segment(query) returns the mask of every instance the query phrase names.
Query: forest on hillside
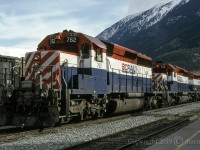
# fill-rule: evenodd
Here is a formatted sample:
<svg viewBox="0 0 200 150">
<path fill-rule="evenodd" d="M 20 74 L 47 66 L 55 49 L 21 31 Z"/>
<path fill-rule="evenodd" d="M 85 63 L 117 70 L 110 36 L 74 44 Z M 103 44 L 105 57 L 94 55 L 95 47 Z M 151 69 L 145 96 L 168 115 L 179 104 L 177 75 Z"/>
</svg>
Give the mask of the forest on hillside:
<svg viewBox="0 0 200 150">
<path fill-rule="evenodd" d="M 164 54 L 154 58 L 155 61 L 160 61 L 173 64 L 174 65 L 176 65 L 186 69 L 190 71 L 192 71 L 200 73 L 200 47 L 196 47 L 198 48 L 182 49 L 168 53 Z"/>
</svg>

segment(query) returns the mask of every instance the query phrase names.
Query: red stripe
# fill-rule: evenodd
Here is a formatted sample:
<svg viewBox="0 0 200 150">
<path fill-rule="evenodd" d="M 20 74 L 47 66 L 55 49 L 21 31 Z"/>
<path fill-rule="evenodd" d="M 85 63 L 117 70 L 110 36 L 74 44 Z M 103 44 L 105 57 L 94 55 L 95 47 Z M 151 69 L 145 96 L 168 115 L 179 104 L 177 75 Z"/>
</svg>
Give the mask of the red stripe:
<svg viewBox="0 0 200 150">
<path fill-rule="evenodd" d="M 46 67 L 45 65 L 46 68 L 44 70 L 43 69 L 42 76 L 45 76 L 46 73 L 51 72 L 51 70 L 53 67 L 55 65 L 59 62 L 59 56 L 58 56 Z M 50 67 L 48 67 L 49 65 Z M 51 66 L 52 66 L 52 67 L 51 67 Z"/>
<path fill-rule="evenodd" d="M 43 78 L 47 73 L 51 72 L 52 66 L 53 67 L 58 63 L 59 65 L 60 59 L 58 58 L 60 58 L 58 54 L 58 51 L 46 51 L 45 50 L 46 54 L 43 58 L 38 61 L 39 65 L 39 66 L 43 67 L 44 64 L 48 61 L 51 63 L 47 65 L 49 66 L 45 66 L 44 66 L 42 74 Z M 58 68 L 54 68 L 57 70 L 55 71 L 53 71 L 52 74 L 53 77 L 52 77 L 50 76 L 47 80 L 43 80 L 44 83 L 49 84 L 51 83 L 52 78 L 53 78 L 53 82 L 56 84 L 52 87 L 58 89 L 60 88 L 59 81 L 60 83 L 60 66 L 58 65 Z M 33 72 L 33 65 L 35 61 L 33 56 L 33 58 L 30 63 L 28 67 L 27 65 L 27 69 L 25 73 L 27 77 L 29 73 L 30 75 L 29 79 L 32 80 L 33 80 L 33 79 L 35 72 L 34 70 Z M 31 55 L 31 54 L 38 55 L 39 55 L 41 59 L 41 54 L 43 52 L 40 51 L 36 52 L 28 53 L 26 56 L 26 65 L 30 59 Z M 50 56 L 51 57 L 54 55 L 58 55 L 54 60 L 50 60 Z M 55 78 L 58 76 L 58 79 Z M 47 67 L 50 66 L 51 66 L 51 67 Z"/>
<path fill-rule="evenodd" d="M 34 75 L 34 71 L 31 72 L 31 70 L 33 67 L 34 62 L 36 62 L 34 59 L 35 55 L 39 55 L 38 52 L 34 52 L 34 56 L 32 60 L 31 61 L 30 65 L 28 67 L 27 71 L 32 74 L 30 75 L 29 79 L 32 80 Z M 28 75 L 28 74 L 27 73 L 27 75 Z"/>
<path fill-rule="evenodd" d="M 161 74 L 155 74 L 155 76 L 153 76 L 153 80 L 159 79 L 157 78 L 163 75 Z"/>
<path fill-rule="evenodd" d="M 153 74 L 153 79 L 157 78 L 159 75 L 160 74 Z"/>
<path fill-rule="evenodd" d="M 56 77 L 58 74 L 59 76 L 60 69 L 58 69 L 58 70 L 52 73 L 53 79 L 54 82 Z M 51 81 L 51 75 L 47 80 L 46 78 L 46 83 L 48 83 L 48 85 Z"/>
<path fill-rule="evenodd" d="M 57 80 L 56 83 L 53 87 L 55 89 L 59 89 L 60 87 L 59 83 L 58 82 Z"/>
<path fill-rule="evenodd" d="M 40 60 L 39 61 L 39 65 L 42 66 L 44 62 L 45 63 L 54 53 L 52 52 L 47 52 L 47 54 Z M 32 71 L 30 76 L 29 79 L 32 80 L 34 76 L 35 72 L 36 71 Z M 41 52 L 38 52 L 34 55 L 40 55 L 41 58 Z M 30 66 L 30 69 L 33 67 L 33 65 L 32 67 L 34 60 Z M 44 72 L 43 70 L 42 75 Z"/>
<path fill-rule="evenodd" d="M 59 87 L 58 81 L 60 81 L 60 75 L 59 77 L 60 73 L 60 67 L 57 71 L 53 72 L 53 82 L 57 81 L 56 82 L 56 83 L 57 84 L 52 87 L 58 89 Z M 52 79 L 51 76 L 47 79 L 42 81 L 45 82 L 43 83 L 50 84 Z M 59 78 L 56 80 L 57 75 Z M 53 83 L 52 82 L 52 84 L 53 84 Z"/>
<path fill-rule="evenodd" d="M 30 59 L 31 53 L 28 53 L 25 59 L 25 63 L 26 65 L 29 59 Z"/>
<path fill-rule="evenodd" d="M 34 57 L 33 57 L 30 64 L 29 65 L 28 67 L 27 65 L 27 69 L 25 74 L 28 75 L 28 73 L 31 73 L 31 69 L 33 64 L 35 60 L 34 61 Z"/>
<path fill-rule="evenodd" d="M 47 54 L 41 59 L 39 63 L 42 65 L 44 63 L 55 53 L 53 52 L 47 52 Z M 41 55 L 41 52 L 40 53 Z"/>
</svg>

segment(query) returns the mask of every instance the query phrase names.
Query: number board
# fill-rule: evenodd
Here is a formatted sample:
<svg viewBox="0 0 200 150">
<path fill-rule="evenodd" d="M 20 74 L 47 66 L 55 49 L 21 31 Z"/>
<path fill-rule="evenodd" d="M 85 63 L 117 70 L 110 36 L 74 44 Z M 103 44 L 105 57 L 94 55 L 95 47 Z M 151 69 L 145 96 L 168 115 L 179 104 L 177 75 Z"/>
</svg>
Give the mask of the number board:
<svg viewBox="0 0 200 150">
<path fill-rule="evenodd" d="M 51 45 L 56 43 L 56 40 L 54 38 L 50 38 L 49 41 L 50 46 Z"/>
<path fill-rule="evenodd" d="M 64 37 L 64 42 L 67 43 L 77 43 L 78 41 L 78 37 L 72 36 L 68 36 L 70 37 Z"/>
<path fill-rule="evenodd" d="M 78 41 L 78 36 L 77 38 L 78 34 L 76 32 L 70 31 L 69 30 L 69 35 L 66 37 L 64 37 L 64 42 L 67 43 L 77 43 Z"/>
<path fill-rule="evenodd" d="M 49 44 L 51 45 L 56 43 L 56 40 L 53 35 L 50 35 L 49 40 Z"/>
</svg>

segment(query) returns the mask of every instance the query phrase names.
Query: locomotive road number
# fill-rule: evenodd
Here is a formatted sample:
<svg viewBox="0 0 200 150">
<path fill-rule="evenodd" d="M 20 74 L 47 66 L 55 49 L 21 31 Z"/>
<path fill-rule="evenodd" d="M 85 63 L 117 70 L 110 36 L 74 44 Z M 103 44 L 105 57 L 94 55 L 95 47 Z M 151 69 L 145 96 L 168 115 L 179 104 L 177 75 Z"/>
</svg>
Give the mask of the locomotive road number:
<svg viewBox="0 0 200 150">
<path fill-rule="evenodd" d="M 102 68 L 102 64 L 101 63 L 97 63 L 97 66 L 99 69 Z"/>
<path fill-rule="evenodd" d="M 75 37 L 67 37 L 66 40 L 67 43 L 73 43 L 77 42 L 77 38 Z"/>
<path fill-rule="evenodd" d="M 50 39 L 49 40 L 49 44 L 55 44 L 56 42 L 56 40 L 52 38 Z"/>
</svg>

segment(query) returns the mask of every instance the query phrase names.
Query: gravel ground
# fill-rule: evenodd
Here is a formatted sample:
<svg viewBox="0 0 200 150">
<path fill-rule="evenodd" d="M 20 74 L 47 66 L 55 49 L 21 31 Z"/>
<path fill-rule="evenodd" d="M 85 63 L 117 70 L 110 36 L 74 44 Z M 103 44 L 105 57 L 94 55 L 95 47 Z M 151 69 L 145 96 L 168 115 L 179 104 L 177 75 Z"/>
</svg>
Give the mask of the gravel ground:
<svg viewBox="0 0 200 150">
<path fill-rule="evenodd" d="M 60 130 L 60 132 L 43 135 L 36 137 L 30 137 L 30 136 L 24 139 L 18 139 L 17 141 L 13 142 L 5 143 L 0 145 L 0 149 L 8 150 L 11 149 L 35 149 L 42 150 L 61 149 L 65 148 L 85 142 L 94 139 L 112 134 L 118 132 L 149 123 L 155 121 L 159 120 L 168 116 L 171 116 L 179 114 L 187 115 L 189 111 L 200 109 L 200 103 L 196 103 L 189 105 L 185 106 L 168 110 L 146 114 L 139 116 L 132 116 L 121 120 L 117 120 L 104 123 L 100 123 L 96 124 L 94 123 L 86 126 L 72 127 L 67 128 L 63 130 Z"/>
<path fill-rule="evenodd" d="M 30 137 L 27 139 L 22 139 L 15 142 L 9 143 L 7 143 L 0 145 L 0 149 L 3 148 L 6 150 L 9 149 L 36 149 L 40 150 L 59 149 L 65 148 L 77 144 L 97 138 L 109 135 L 118 132 L 125 130 L 145 124 L 151 122 L 161 119 L 161 117 L 148 116 L 144 115 L 146 116 L 142 116 L 130 117 L 120 120 L 109 122 L 98 124 L 92 124 L 87 126 L 75 127 L 68 128 L 57 133 L 53 134 L 49 134 L 37 137 Z"/>
</svg>

